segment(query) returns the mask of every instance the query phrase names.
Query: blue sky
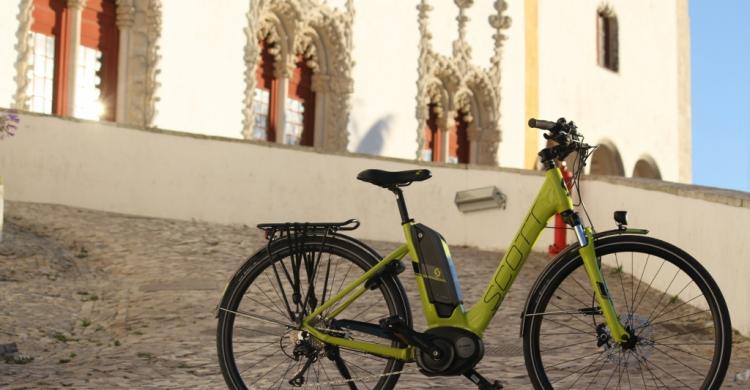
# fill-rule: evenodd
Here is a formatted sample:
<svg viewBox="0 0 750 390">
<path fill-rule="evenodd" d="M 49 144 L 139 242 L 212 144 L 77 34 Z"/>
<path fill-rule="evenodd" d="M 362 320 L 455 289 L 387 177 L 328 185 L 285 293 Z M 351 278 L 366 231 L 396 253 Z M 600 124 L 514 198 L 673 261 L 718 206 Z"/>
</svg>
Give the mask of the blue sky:
<svg viewBox="0 0 750 390">
<path fill-rule="evenodd" d="M 740 190 L 750 192 L 750 22 L 750 0 L 725 0 L 721 1 L 699 0 L 690 0 L 691 35 L 692 45 L 692 112 L 693 160 L 693 180 L 695 184 Z"/>
</svg>

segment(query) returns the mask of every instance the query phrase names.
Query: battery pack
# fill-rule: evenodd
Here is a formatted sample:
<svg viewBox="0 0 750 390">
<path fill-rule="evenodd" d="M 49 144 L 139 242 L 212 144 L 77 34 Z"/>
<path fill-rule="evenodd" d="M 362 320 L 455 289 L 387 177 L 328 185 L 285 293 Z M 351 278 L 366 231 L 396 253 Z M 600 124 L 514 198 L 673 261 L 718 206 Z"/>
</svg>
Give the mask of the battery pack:
<svg viewBox="0 0 750 390">
<path fill-rule="evenodd" d="M 450 317 L 457 306 L 462 304 L 462 293 L 448 245 L 442 236 L 437 232 L 422 224 L 412 225 L 412 235 L 419 260 L 419 272 L 424 280 L 429 300 L 436 308 L 438 315 L 442 318 Z"/>
</svg>

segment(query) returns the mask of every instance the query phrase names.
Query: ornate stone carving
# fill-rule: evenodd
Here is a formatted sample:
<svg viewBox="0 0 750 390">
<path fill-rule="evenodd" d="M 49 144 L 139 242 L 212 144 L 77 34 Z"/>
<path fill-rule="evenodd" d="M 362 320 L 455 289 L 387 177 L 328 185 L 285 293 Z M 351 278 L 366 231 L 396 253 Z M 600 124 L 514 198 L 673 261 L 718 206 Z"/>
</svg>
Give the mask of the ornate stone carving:
<svg viewBox="0 0 750 390">
<path fill-rule="evenodd" d="M 313 89 L 316 93 L 316 105 L 322 105 L 323 119 L 316 119 L 316 138 L 320 134 L 315 145 L 331 151 L 345 151 L 348 144 L 347 126 L 350 108 L 350 98 L 353 88 L 351 73 L 353 62 L 351 57 L 352 41 L 351 37 L 354 12 L 352 0 L 347 0 L 344 10 L 334 10 L 324 2 L 319 0 L 252 0 L 248 14 L 248 25 L 245 31 L 247 42 L 245 50 L 245 61 L 247 65 L 245 73 L 246 88 L 243 113 L 243 136 L 251 139 L 254 120 L 254 108 L 255 71 L 260 59 L 259 42 L 265 39 L 275 60 L 274 70 L 278 78 L 290 78 L 300 54 L 313 71 Z"/>
<path fill-rule="evenodd" d="M 157 79 L 159 72 L 158 65 L 160 58 L 158 41 L 161 35 L 161 0 L 118 0 L 117 25 L 127 29 L 127 23 L 131 23 L 128 31 L 130 35 L 129 40 L 126 83 L 127 93 L 125 116 L 121 122 L 138 126 L 149 127 L 153 125 L 153 121 L 156 114 L 157 90 L 160 85 Z"/>
<path fill-rule="evenodd" d="M 116 19 L 116 25 L 120 31 L 125 30 L 130 28 L 134 25 L 135 17 L 135 8 L 133 4 L 133 0 L 117 0 Z"/>
<path fill-rule="evenodd" d="M 16 34 L 17 42 L 15 46 L 17 57 L 15 64 L 16 73 L 15 77 L 16 85 L 16 91 L 13 98 L 15 109 L 28 110 L 29 106 L 29 96 L 27 93 L 30 81 L 30 74 L 33 51 L 33 43 L 30 32 L 32 20 L 33 0 L 22 0 L 19 4 L 19 12 L 17 16 L 19 24 Z"/>
<path fill-rule="evenodd" d="M 472 163 L 491 165 L 497 165 L 497 150 L 500 139 L 500 69 L 503 42 L 506 38 L 502 31 L 510 26 L 510 18 L 503 14 L 507 7 L 505 1 L 497 0 L 494 4 L 496 13 L 489 17 L 489 24 L 494 30 L 494 51 L 488 68 L 482 68 L 471 64 L 471 47 L 465 40 L 466 24 L 469 20 L 464 11 L 473 5 L 473 0 L 454 0 L 459 12 L 457 17 L 458 37 L 453 43 L 452 56 L 445 56 L 437 53 L 432 49 L 431 42 L 432 36 L 428 28 L 430 5 L 427 0 L 421 0 L 417 7 L 420 36 L 419 49 L 416 106 L 416 116 L 419 123 L 417 131 L 417 158 L 422 160 L 425 140 L 423 132 L 424 124 L 429 115 L 429 107 L 431 103 L 435 104 L 440 131 L 448 131 L 453 125 L 454 118 L 458 112 L 467 113 L 465 119 L 469 122 L 468 137 L 470 142 L 475 145 L 476 154 L 470 157 Z"/>
<path fill-rule="evenodd" d="M 616 14 L 613 7 L 610 3 L 606 2 L 603 2 L 598 6 L 597 13 L 602 15 L 608 17 L 616 16 Z"/>
</svg>

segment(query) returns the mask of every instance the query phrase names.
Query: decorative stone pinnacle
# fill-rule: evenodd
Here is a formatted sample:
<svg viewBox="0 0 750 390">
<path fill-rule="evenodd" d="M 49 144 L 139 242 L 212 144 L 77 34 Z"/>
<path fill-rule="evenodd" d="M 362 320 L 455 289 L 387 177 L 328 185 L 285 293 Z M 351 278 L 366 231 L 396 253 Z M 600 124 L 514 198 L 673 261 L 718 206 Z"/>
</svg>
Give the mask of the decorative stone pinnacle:
<svg viewBox="0 0 750 390">
<path fill-rule="evenodd" d="M 465 40 L 466 30 L 465 32 L 466 23 L 470 20 L 465 14 L 466 9 L 472 6 L 474 0 L 454 0 L 455 4 L 459 7 L 459 14 L 456 19 L 458 23 L 458 40 L 462 41 Z"/>
<path fill-rule="evenodd" d="M 427 17 L 427 13 L 433 9 L 433 7 L 429 4 L 428 4 L 426 0 L 421 0 L 419 4 L 417 5 L 417 9 L 419 12 L 419 19 L 423 19 Z"/>
<path fill-rule="evenodd" d="M 506 29 L 510 27 L 511 19 L 503 14 L 507 9 L 508 6 L 506 0 L 498 0 L 494 2 L 494 6 L 496 13 L 490 16 L 488 20 L 490 25 L 496 30 Z"/>
<path fill-rule="evenodd" d="M 473 4 L 473 0 L 454 0 L 454 3 L 462 10 L 468 8 L 470 8 Z"/>
</svg>

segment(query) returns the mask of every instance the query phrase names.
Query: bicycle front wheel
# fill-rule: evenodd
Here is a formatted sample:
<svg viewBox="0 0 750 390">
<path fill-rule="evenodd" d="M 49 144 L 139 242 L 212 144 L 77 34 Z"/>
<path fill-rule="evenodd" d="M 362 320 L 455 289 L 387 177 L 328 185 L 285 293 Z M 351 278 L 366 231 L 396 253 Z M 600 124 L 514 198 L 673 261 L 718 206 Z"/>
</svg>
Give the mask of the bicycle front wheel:
<svg viewBox="0 0 750 390">
<path fill-rule="evenodd" d="M 218 312 L 217 346 L 220 366 L 227 385 L 234 389 L 282 389 L 308 387 L 321 389 L 336 388 L 389 389 L 395 385 L 404 362 L 326 345 L 299 328 L 300 320 L 320 306 L 377 263 L 379 259 L 375 252 L 354 240 L 338 235 L 324 236 L 304 236 L 290 242 L 288 238 L 276 240 L 270 248 L 261 250 L 244 264 L 227 287 Z M 395 276 L 384 276 L 379 284 L 368 290 L 335 318 L 377 324 L 380 319 L 398 316 L 410 324 L 411 318 L 403 287 Z M 322 319 L 313 325 L 321 331 L 354 340 L 403 347 L 401 344 L 356 331 L 336 329 L 333 323 Z"/>
<path fill-rule="evenodd" d="M 561 388 L 566 389 L 646 388 L 718 389 L 724 379 L 731 353 L 731 326 L 727 308 L 719 288 L 705 269 L 687 253 L 665 242 L 648 237 L 624 235 L 602 239 L 596 242 L 596 251 L 608 289 L 623 324 L 631 335 L 631 342 L 620 345 L 613 341 L 599 309 L 578 251 L 568 253 L 549 266 L 531 294 L 524 325 L 524 350 L 527 368 L 531 381 L 537 389 Z"/>
</svg>

